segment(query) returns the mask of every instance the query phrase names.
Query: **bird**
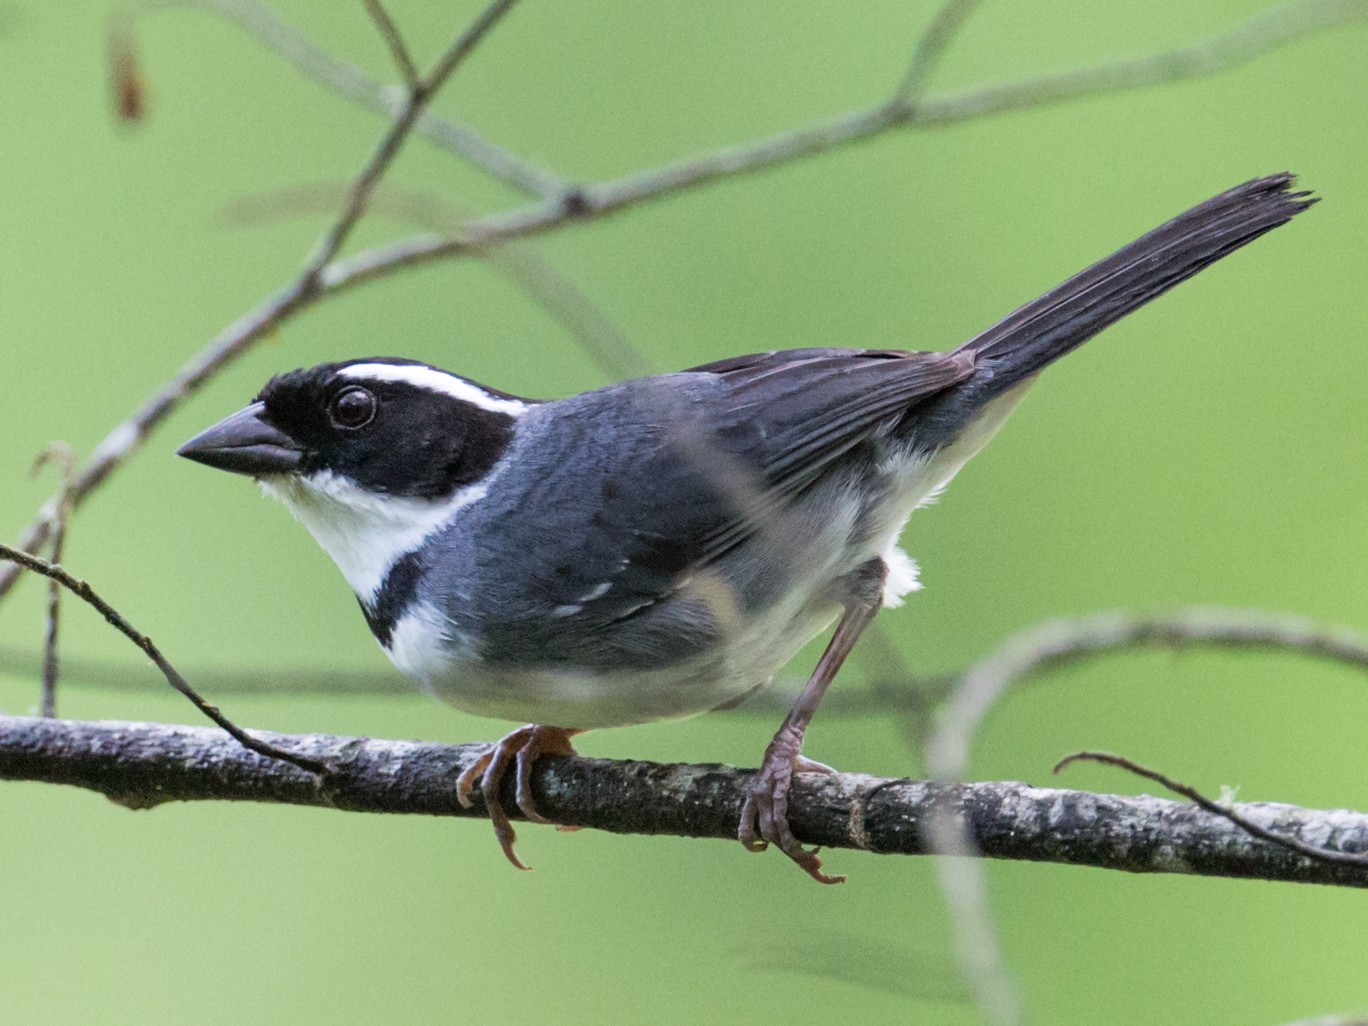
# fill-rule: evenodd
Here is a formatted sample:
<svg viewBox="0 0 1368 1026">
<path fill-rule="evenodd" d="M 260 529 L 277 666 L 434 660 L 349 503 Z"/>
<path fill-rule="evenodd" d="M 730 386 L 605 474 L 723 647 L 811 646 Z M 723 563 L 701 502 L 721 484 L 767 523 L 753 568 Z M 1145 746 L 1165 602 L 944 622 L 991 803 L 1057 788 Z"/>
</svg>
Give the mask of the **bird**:
<svg viewBox="0 0 1368 1026">
<path fill-rule="evenodd" d="M 834 772 L 802 754 L 805 733 L 830 683 L 875 615 L 919 588 L 916 565 L 898 543 L 911 512 L 935 498 L 991 438 L 1042 370 L 1130 312 L 1316 203 L 1285 172 L 1248 181 L 1184 212 L 948 351 L 806 347 L 739 356 L 678 372 L 635 378 L 566 398 L 538 402 L 497 390 L 424 362 L 394 357 L 351 358 L 276 375 L 249 405 L 192 438 L 177 453 L 203 465 L 256 478 L 265 494 L 281 500 L 332 558 L 360 603 L 366 623 L 393 664 L 435 697 L 473 714 L 525 723 L 492 745 L 454 782 L 455 798 L 470 808 L 478 786 L 505 857 L 522 869 L 499 787 L 512 771 L 516 806 L 529 821 L 545 823 L 532 796 L 531 771 L 540 756 L 574 754 L 573 737 L 590 730 L 692 715 L 738 704 L 767 683 L 806 643 L 836 623 L 824 653 L 747 783 L 737 836 L 750 851 L 774 845 L 820 883 L 840 882 L 789 827 L 788 802 L 794 774 Z"/>
</svg>

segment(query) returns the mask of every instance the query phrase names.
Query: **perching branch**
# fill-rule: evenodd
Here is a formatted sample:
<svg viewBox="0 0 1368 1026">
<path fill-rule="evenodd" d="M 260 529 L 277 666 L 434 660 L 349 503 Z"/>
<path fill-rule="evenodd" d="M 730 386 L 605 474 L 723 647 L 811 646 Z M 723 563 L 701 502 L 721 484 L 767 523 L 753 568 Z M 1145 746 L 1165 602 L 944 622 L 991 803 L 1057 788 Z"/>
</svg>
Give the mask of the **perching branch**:
<svg viewBox="0 0 1368 1026">
<path fill-rule="evenodd" d="M 213 339 L 148 402 L 110 432 L 86 461 L 69 494 L 75 509 L 134 451 L 165 416 L 216 372 L 295 315 L 326 297 L 418 264 L 462 257 L 502 242 L 557 230 L 734 176 L 751 174 L 902 128 L 937 128 L 998 114 L 1209 75 L 1243 64 L 1293 40 L 1368 17 L 1368 0 L 1304 0 L 1251 19 L 1205 42 L 1123 61 L 944 96 L 903 101 L 899 96 L 791 131 L 692 157 L 593 185 L 563 190 L 541 201 L 476 218 L 457 237 L 419 235 L 330 262 L 271 297 Z M 376 167 L 382 173 L 393 150 L 420 122 L 411 94 L 357 185 L 366 196 L 375 183 L 368 175 Z M 56 515 L 56 500 L 48 502 L 20 536 L 17 548 L 38 551 L 49 538 Z M 912 64 L 929 71 L 962 19 L 938 18 L 919 51 L 932 59 Z M 361 211 L 348 206 L 317 253 L 327 252 L 331 241 L 344 239 Z M 240 0 L 198 0 L 197 6 L 210 7 L 231 17 L 250 8 Z M 495 3 L 480 18 L 469 37 L 478 40 L 506 5 Z M 18 576 L 12 567 L 0 568 L 0 597 L 8 591 Z M 921 71 L 917 71 L 913 97 L 923 84 Z M 278 26 L 256 38 L 271 38 Z M 967 14 L 970 4 L 953 6 Z M 338 91 L 356 90 L 354 81 Z"/>
<path fill-rule="evenodd" d="M 978 850 L 987 857 L 1091 866 L 1141 873 L 1160 872 L 1366 887 L 1368 870 L 1319 862 L 1257 839 L 1223 819 L 1193 806 L 1156 798 L 1101 795 L 1007 782 L 946 784 L 839 774 L 797 778 L 790 807 L 790 819 L 800 839 L 830 848 L 850 848 L 886 854 L 925 854 L 921 826 L 934 809 L 945 809 L 964 823 Z M 142 809 L 169 801 L 234 800 L 331 807 L 351 811 L 482 817 L 482 806 L 463 811 L 454 798 L 453 780 L 486 746 L 259 733 L 264 740 L 336 767 L 322 791 L 311 774 L 248 751 L 214 728 L 119 722 L 83 722 L 0 716 L 0 778 L 70 784 L 99 792 L 124 805 Z M 578 758 L 542 759 L 532 778 L 538 808 L 556 822 L 615 832 L 734 840 L 740 805 L 750 772 L 721 765 L 674 765 Z M 1368 852 L 1368 814 L 1311 810 L 1267 802 L 1233 806 L 1252 821 L 1315 846 L 1356 853 Z"/>
</svg>

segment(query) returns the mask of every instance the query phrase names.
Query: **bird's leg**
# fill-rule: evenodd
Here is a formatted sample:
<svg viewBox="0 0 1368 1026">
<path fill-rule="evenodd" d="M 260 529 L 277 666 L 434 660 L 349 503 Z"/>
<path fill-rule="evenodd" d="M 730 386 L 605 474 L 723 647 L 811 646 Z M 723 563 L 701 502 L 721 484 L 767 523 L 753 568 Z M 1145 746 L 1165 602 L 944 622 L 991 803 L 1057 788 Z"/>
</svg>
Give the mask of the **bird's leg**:
<svg viewBox="0 0 1368 1026">
<path fill-rule="evenodd" d="M 537 759 L 543 755 L 576 755 L 571 739 L 579 730 L 529 724 L 513 731 L 494 744 L 458 777 L 456 784 L 456 798 L 463 808 L 469 808 L 474 804 L 472 792 L 477 780 L 499 844 L 508 860 L 519 869 L 529 869 L 518 858 L 514 849 L 516 835 L 500 797 L 499 790 L 511 764 L 515 767 L 516 804 L 526 818 L 534 823 L 549 823 L 535 808 L 531 792 L 531 771 Z"/>
<path fill-rule="evenodd" d="M 823 873 L 817 850 L 804 848 L 793 835 L 787 820 L 788 795 L 794 772 L 834 772 L 831 768 L 803 757 L 801 753 L 805 733 L 826 691 L 858 639 L 879 610 L 888 567 L 878 558 L 863 565 L 846 578 L 850 585 L 845 604 L 845 612 L 812 675 L 767 749 L 760 769 L 749 784 L 738 831 L 739 839 L 749 851 L 762 851 L 772 842 L 815 879 L 823 883 L 840 883 L 846 878 Z"/>
</svg>

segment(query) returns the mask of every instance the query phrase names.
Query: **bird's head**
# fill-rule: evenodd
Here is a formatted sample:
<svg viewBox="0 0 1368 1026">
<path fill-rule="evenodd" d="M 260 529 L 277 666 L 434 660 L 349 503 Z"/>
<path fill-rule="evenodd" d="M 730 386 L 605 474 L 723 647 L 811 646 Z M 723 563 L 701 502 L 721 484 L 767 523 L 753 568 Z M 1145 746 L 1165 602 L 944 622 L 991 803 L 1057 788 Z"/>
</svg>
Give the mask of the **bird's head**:
<svg viewBox="0 0 1368 1026">
<path fill-rule="evenodd" d="M 422 363 L 390 358 L 367 358 L 292 371 L 272 378 L 251 404 L 197 435 L 178 450 L 178 454 L 201 464 L 257 478 L 265 493 L 283 501 L 335 561 L 363 603 L 374 597 L 392 563 L 485 494 L 488 478 L 511 440 L 516 422 L 531 404 Z"/>
</svg>

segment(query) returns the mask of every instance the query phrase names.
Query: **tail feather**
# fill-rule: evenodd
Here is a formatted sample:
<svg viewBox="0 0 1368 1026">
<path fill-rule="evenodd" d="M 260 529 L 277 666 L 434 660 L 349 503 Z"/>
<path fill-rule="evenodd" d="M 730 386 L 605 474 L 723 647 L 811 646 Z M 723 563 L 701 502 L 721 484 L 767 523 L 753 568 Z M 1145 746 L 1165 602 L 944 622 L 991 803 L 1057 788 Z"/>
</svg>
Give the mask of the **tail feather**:
<svg viewBox="0 0 1368 1026">
<path fill-rule="evenodd" d="M 1024 306 L 990 328 L 960 345 L 956 351 L 971 351 L 980 370 L 971 380 L 980 400 L 1010 388 L 1078 346 L 1130 312 L 1270 230 L 1286 222 L 1317 201 L 1306 192 L 1293 192 L 1294 175 L 1283 173 L 1249 181 L 1192 208 Z"/>
</svg>

